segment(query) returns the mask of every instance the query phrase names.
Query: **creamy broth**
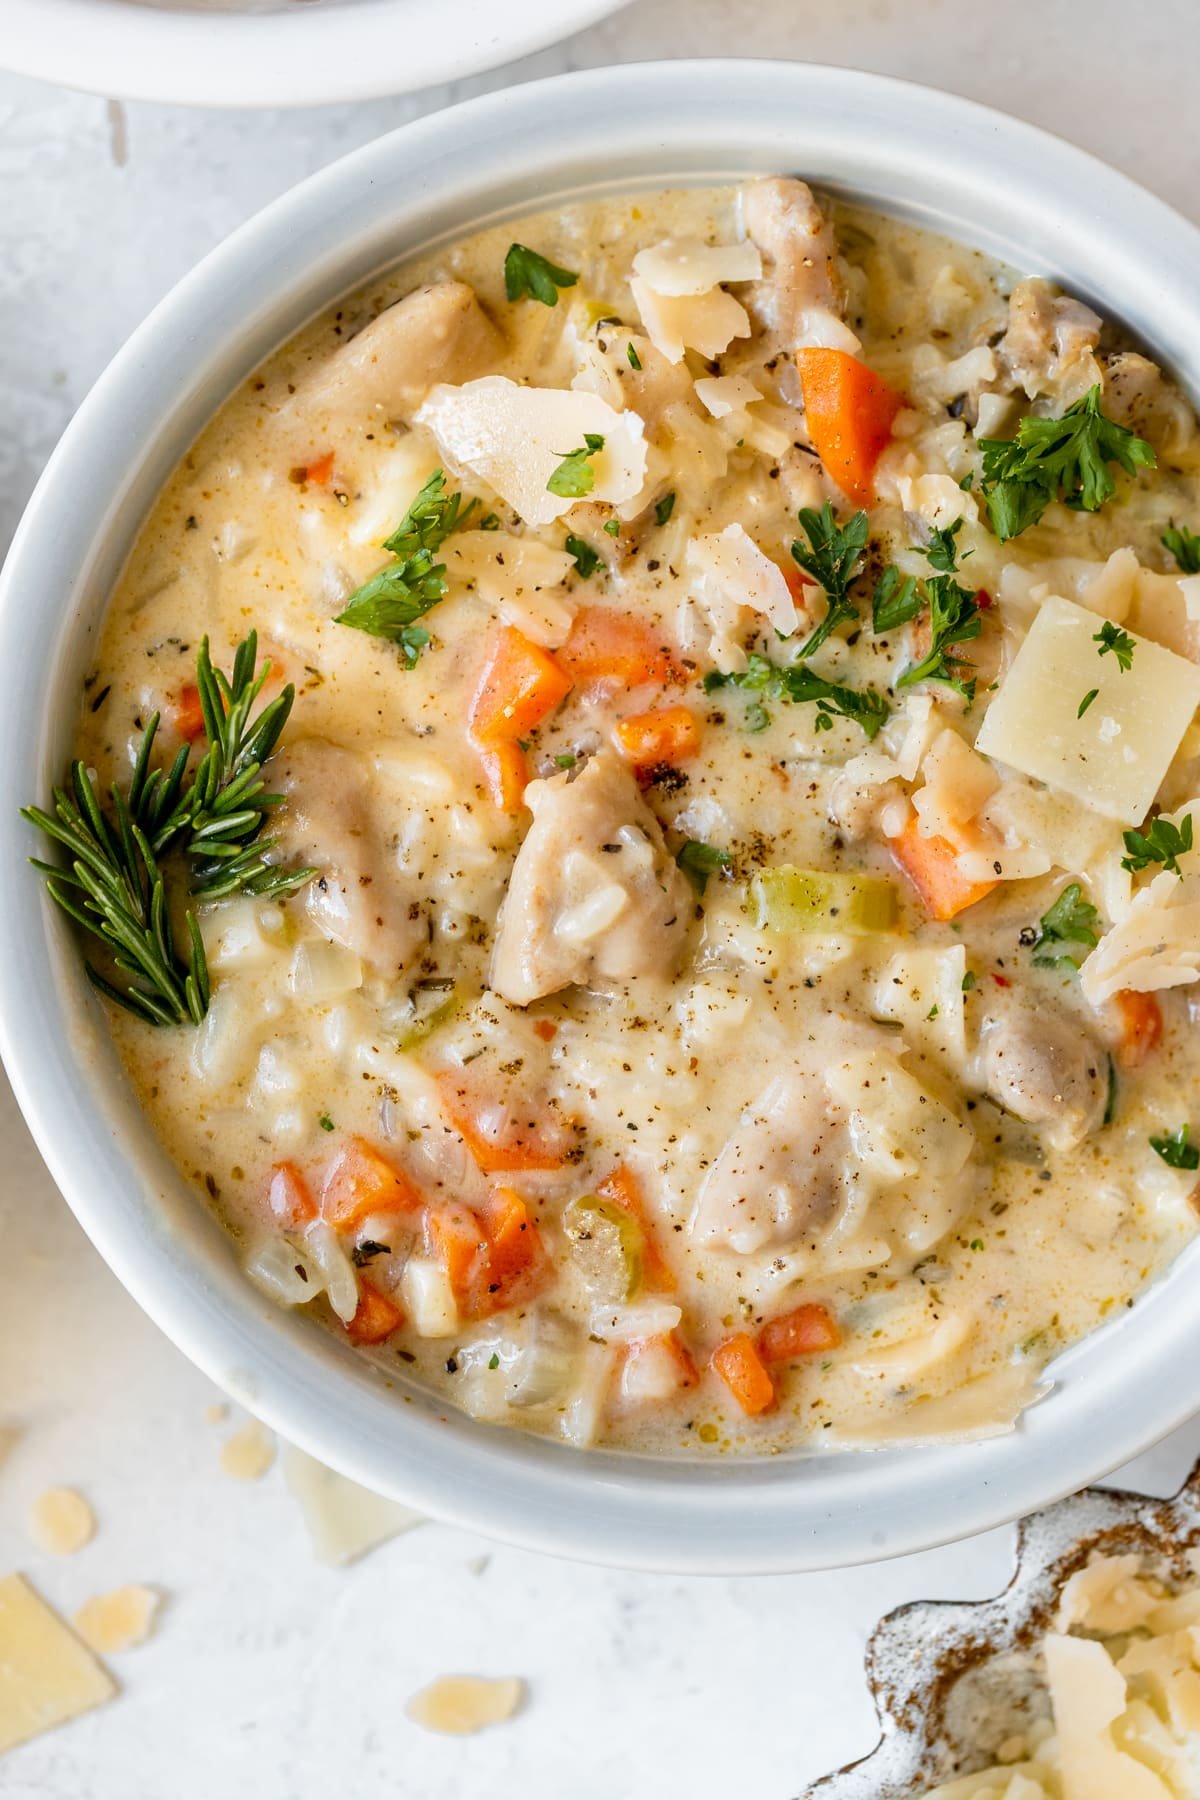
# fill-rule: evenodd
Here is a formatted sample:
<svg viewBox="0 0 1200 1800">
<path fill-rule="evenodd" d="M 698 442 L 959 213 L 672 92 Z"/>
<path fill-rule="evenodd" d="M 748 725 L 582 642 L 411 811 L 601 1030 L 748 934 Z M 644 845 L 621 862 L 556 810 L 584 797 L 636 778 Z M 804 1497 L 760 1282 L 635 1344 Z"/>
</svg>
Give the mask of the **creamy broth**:
<svg viewBox="0 0 1200 1800">
<path fill-rule="evenodd" d="M 317 874 L 286 899 L 237 896 L 199 907 L 213 996 L 202 1024 L 157 1027 L 109 1007 L 128 1078 L 202 1204 L 213 1204 L 267 1290 L 354 1337 L 380 1365 L 487 1419 L 590 1443 L 696 1455 L 879 1443 L 1010 1427 L 1055 1352 L 1125 1309 L 1194 1232 L 1186 1122 L 1198 1061 L 1191 1017 L 1200 862 L 1122 867 L 1153 806 L 1183 825 L 1197 787 L 1200 605 L 1160 541 L 1171 522 L 1200 524 L 1197 441 L 1187 402 L 1086 309 L 961 247 L 855 208 L 821 212 L 800 183 L 589 202 L 487 231 L 381 279 L 301 332 L 228 402 L 185 458 L 146 522 L 111 604 L 80 714 L 79 753 L 106 783 L 128 778 L 147 718 L 161 710 L 163 755 L 198 728 L 191 686 L 202 633 L 223 670 L 247 631 L 297 697 L 268 773 L 277 859 Z M 1057 417 L 1098 387 L 1105 414 L 1151 441 L 1158 466 L 1123 473 L 1099 511 L 1045 502 L 1039 521 L 1001 542 L 986 504 L 980 440 L 1012 438 L 1024 416 Z M 447 589 L 404 648 L 337 618 L 393 558 L 381 546 L 436 471 L 475 508 L 435 551 Z M 797 663 L 827 684 L 793 700 L 757 657 L 790 665 L 828 610 L 811 552 L 825 501 L 844 532 L 865 514 L 845 620 Z M 557 304 L 505 294 L 505 257 L 514 240 L 551 260 Z M 881 580 L 902 614 L 875 629 L 871 597 Z M 931 594 L 967 628 L 957 641 L 929 621 Z M 1070 717 L 1053 712 L 1068 669 Z"/>
</svg>

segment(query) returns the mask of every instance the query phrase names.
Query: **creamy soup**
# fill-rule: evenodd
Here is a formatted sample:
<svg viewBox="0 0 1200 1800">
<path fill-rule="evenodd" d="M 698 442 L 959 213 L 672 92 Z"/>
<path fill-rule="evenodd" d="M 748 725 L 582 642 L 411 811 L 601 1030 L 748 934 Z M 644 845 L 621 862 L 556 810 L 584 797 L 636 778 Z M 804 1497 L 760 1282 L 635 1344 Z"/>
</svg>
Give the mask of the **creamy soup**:
<svg viewBox="0 0 1200 1800">
<path fill-rule="evenodd" d="M 237 1238 L 249 1277 L 400 1376 L 484 1419 L 588 1443 L 697 1455 L 870 1444 L 1010 1428 L 1056 1351 L 1124 1310 L 1194 1233 L 1197 1042 L 1188 1010 L 1200 961 L 1200 854 L 1190 846 L 1200 763 L 1200 459 L 1191 407 L 1170 380 L 1076 298 L 874 213 L 822 204 L 800 180 L 745 185 L 590 202 L 480 233 L 383 278 L 297 334 L 218 413 L 160 496 L 113 597 L 81 707 L 78 752 L 105 798 L 116 781 L 161 859 L 161 914 L 134 839 L 105 838 L 92 900 L 68 879 L 57 893 L 125 937 L 124 965 L 89 940 L 129 1080 L 180 1169 Z"/>
</svg>

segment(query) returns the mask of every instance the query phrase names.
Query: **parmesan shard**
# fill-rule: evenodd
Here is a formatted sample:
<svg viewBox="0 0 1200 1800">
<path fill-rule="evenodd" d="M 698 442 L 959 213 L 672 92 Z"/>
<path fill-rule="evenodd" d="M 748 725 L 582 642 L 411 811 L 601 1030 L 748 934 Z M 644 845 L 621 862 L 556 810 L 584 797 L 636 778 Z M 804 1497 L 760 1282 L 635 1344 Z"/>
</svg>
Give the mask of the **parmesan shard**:
<svg viewBox="0 0 1200 1800">
<path fill-rule="evenodd" d="M 18 1573 L 0 1579 L 0 1754 L 111 1699 L 117 1693 L 116 1683 L 85 1646 Z"/>
<path fill-rule="evenodd" d="M 225 1440 L 221 1447 L 220 1464 L 222 1473 L 230 1479 L 247 1482 L 260 1480 L 274 1461 L 275 1445 L 272 1435 L 256 1421 L 251 1420 Z"/>
<path fill-rule="evenodd" d="M 758 280 L 762 275 L 762 258 L 758 247 L 748 239 L 728 245 L 707 245 L 697 238 L 680 238 L 643 249 L 634 256 L 633 273 L 658 295 L 671 298 L 700 296 L 725 283 Z"/>
<path fill-rule="evenodd" d="M 348 1565 L 395 1536 L 425 1522 L 424 1515 L 362 1487 L 293 1446 L 288 1446 L 282 1459 L 286 1484 L 298 1503 L 318 1561 L 338 1568 Z"/>
<path fill-rule="evenodd" d="M 1059 1745 L 1063 1800 L 1171 1800 L 1171 1791 L 1149 1767 L 1117 1748 L 1111 1728 L 1127 1707 L 1126 1683 L 1100 1642 L 1051 1634 L 1044 1641 L 1044 1653 Z"/>
<path fill-rule="evenodd" d="M 1114 654 L 1102 655 L 1097 641 L 1098 615 L 1053 594 L 1045 599 L 987 711 L 975 745 L 978 751 L 1065 792 L 1095 811 L 1129 825 L 1139 825 L 1147 813 L 1200 703 L 1200 667 L 1166 648 L 1132 634 L 1132 660 L 1125 669 Z M 1097 695 L 1079 717 L 1082 700 L 1094 688 Z"/>
<path fill-rule="evenodd" d="M 72 1488 L 59 1487 L 46 1490 L 37 1499 L 32 1510 L 31 1523 L 34 1539 L 42 1549 L 56 1555 L 71 1555 L 82 1549 L 94 1536 L 96 1527 L 94 1514 L 86 1499 Z"/>
<path fill-rule="evenodd" d="M 519 1710 L 525 1696 L 525 1684 L 516 1677 L 489 1679 L 480 1677 L 447 1675 L 439 1678 L 412 1696 L 405 1709 L 408 1719 L 427 1730 L 446 1735 L 468 1735 L 490 1726 L 505 1722 Z"/>
<path fill-rule="evenodd" d="M 635 275 L 629 285 L 647 335 L 656 349 L 672 364 L 680 363 L 689 348 L 710 360 L 723 354 L 735 338 L 749 337 L 751 332 L 749 316 L 740 302 L 718 287 L 705 294 L 677 297 L 660 295 Z"/>
<path fill-rule="evenodd" d="M 799 618 L 795 603 L 783 572 L 750 537 L 741 524 L 736 523 L 715 534 L 700 535 L 692 540 L 686 552 L 686 568 L 694 580 L 694 593 L 713 625 L 710 653 L 721 670 L 744 668 L 746 654 L 737 639 L 755 612 L 784 637 L 795 631 Z"/>
<path fill-rule="evenodd" d="M 457 469 L 481 479 L 530 525 L 548 525 L 570 509 L 575 500 L 550 493 L 547 484 L 566 456 L 583 447 L 587 436 L 602 436 L 605 445 L 587 460 L 594 481 L 587 498 L 619 506 L 635 498 L 645 482 L 647 453 L 642 419 L 632 411 L 617 412 L 597 395 L 585 391 L 524 386 L 501 376 L 489 375 L 455 387 L 443 383 L 433 388 L 417 414 L 417 422 L 431 430 L 446 460 Z"/>
<path fill-rule="evenodd" d="M 1163 869 L 1135 894 L 1125 913 L 1103 937 L 1081 966 L 1081 987 L 1085 999 L 1095 1007 L 1125 988 L 1148 992 L 1191 983 L 1200 977 L 1200 841 L 1178 859 L 1179 874 Z M 1200 798 L 1167 817 L 1178 829 L 1190 817 L 1195 835 L 1200 840 Z"/>
<path fill-rule="evenodd" d="M 74 1626 L 87 1645 L 98 1654 L 115 1654 L 140 1645 L 151 1635 L 160 1606 L 160 1597 L 152 1588 L 138 1585 L 129 1585 L 88 1600 L 74 1615 Z"/>
<path fill-rule="evenodd" d="M 763 399 L 763 395 L 750 378 L 744 375 L 735 374 L 718 377 L 700 377 L 694 384 L 696 394 L 709 413 L 716 419 L 722 419 Z"/>
</svg>

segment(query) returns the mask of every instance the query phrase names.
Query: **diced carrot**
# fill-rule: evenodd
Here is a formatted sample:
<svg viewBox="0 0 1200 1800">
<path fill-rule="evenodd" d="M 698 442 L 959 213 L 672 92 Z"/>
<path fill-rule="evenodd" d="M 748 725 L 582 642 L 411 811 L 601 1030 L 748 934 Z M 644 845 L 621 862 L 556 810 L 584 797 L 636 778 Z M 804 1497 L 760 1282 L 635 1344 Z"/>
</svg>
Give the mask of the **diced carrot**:
<svg viewBox="0 0 1200 1800">
<path fill-rule="evenodd" d="M 690 1352 L 677 1333 L 673 1331 L 628 1341 L 619 1347 L 615 1367 L 619 1401 L 630 1408 L 661 1403 L 680 1391 L 698 1385 L 699 1374 Z"/>
<path fill-rule="evenodd" d="M 895 860 L 910 881 L 929 916 L 937 921 L 947 921 L 985 897 L 999 885 L 999 880 L 972 881 L 962 874 L 954 845 L 941 836 L 924 836 L 920 831 L 916 814 L 911 814 L 901 835 L 892 839 L 890 845 Z"/>
<path fill-rule="evenodd" d="M 779 564 L 778 566 L 794 602 L 803 611 L 807 608 L 810 596 L 817 592 L 818 586 L 814 579 L 796 566 L 793 561 L 787 565 Z"/>
<path fill-rule="evenodd" d="M 678 673 L 660 631 L 635 615 L 609 607 L 583 608 L 576 616 L 568 639 L 555 653 L 557 663 L 577 686 L 586 687 L 606 684 L 631 688 L 651 683 L 664 684 L 675 678 Z"/>
<path fill-rule="evenodd" d="M 901 398 L 867 366 L 846 351 L 827 348 L 802 348 L 796 352 L 810 440 L 827 472 L 850 499 L 862 506 L 874 500 L 874 470 L 879 457 L 890 438 L 893 424 L 902 403 Z"/>
<path fill-rule="evenodd" d="M 1122 990 L 1115 994 L 1114 999 L 1120 1015 L 1121 1035 L 1116 1053 L 1118 1062 L 1125 1068 L 1136 1068 L 1143 1064 L 1160 1043 L 1163 1033 L 1163 1016 L 1159 1003 L 1153 994 L 1132 990 Z"/>
<path fill-rule="evenodd" d="M 620 1165 L 596 1186 L 596 1193 L 625 1212 L 638 1226 L 642 1235 L 642 1280 L 645 1288 L 652 1293 L 674 1293 L 677 1286 L 675 1274 L 657 1244 L 646 1209 L 640 1185 L 626 1165 Z"/>
<path fill-rule="evenodd" d="M 558 1026 L 555 1021 L 547 1019 L 538 1019 L 533 1022 L 533 1029 L 536 1035 L 544 1042 L 552 1042 L 557 1035 Z"/>
<path fill-rule="evenodd" d="M 268 1203 L 272 1216 L 284 1231 L 293 1231 L 301 1228 L 316 1218 L 318 1210 L 307 1182 L 296 1164 L 290 1161 L 283 1161 L 272 1166 L 268 1191 Z"/>
<path fill-rule="evenodd" d="M 199 691 L 195 684 L 187 684 L 182 688 L 172 711 L 173 723 L 180 738 L 189 743 L 194 742 L 204 734 L 205 726 Z"/>
<path fill-rule="evenodd" d="M 483 1220 L 488 1239 L 486 1266 L 486 1291 L 474 1297 L 474 1317 L 532 1298 L 549 1275 L 549 1261 L 540 1234 L 524 1199 L 511 1188 L 500 1187 L 490 1195 L 483 1209 Z"/>
<path fill-rule="evenodd" d="M 320 1206 L 321 1216 L 340 1231 L 349 1231 L 373 1214 L 417 1212 L 423 1204 L 422 1197 L 414 1185 L 364 1139 L 352 1135 L 340 1148 L 326 1170 L 322 1189 Z"/>
<path fill-rule="evenodd" d="M 486 748 L 512 743 L 530 732 L 558 707 L 572 685 L 570 678 L 548 653 L 511 626 L 504 626 L 493 636 L 469 714 L 470 730 L 477 743 Z"/>
<path fill-rule="evenodd" d="M 402 1311 L 390 1299 L 369 1283 L 362 1281 L 360 1285 L 360 1297 L 356 1312 L 344 1329 L 353 1342 L 359 1345 L 371 1345 L 385 1340 L 404 1323 Z"/>
<path fill-rule="evenodd" d="M 334 466 L 334 453 L 331 449 L 307 465 L 305 472 L 305 477 L 308 482 L 322 486 L 327 485 L 331 478 Z"/>
<path fill-rule="evenodd" d="M 425 1237 L 429 1252 L 445 1270 L 461 1310 L 465 1310 L 465 1303 L 485 1279 L 488 1244 L 481 1221 L 472 1209 L 460 1202 L 445 1202 L 429 1208 L 425 1216 Z"/>
<path fill-rule="evenodd" d="M 759 1333 L 757 1347 L 760 1358 L 766 1364 L 790 1360 L 802 1356 L 836 1348 L 841 1340 L 839 1327 L 825 1306 L 817 1303 L 806 1303 L 767 1322 Z"/>
<path fill-rule="evenodd" d="M 750 1415 L 758 1415 L 771 1410 L 777 1401 L 773 1381 L 762 1361 L 751 1337 L 745 1333 L 736 1333 L 717 1346 L 712 1355 L 712 1365 L 744 1412 Z"/>
<path fill-rule="evenodd" d="M 694 713 L 684 706 L 670 706 L 627 717 L 617 722 L 615 730 L 621 749 L 637 770 L 654 769 L 663 764 L 677 764 L 696 755 L 700 747 L 700 725 Z"/>
<path fill-rule="evenodd" d="M 526 757 L 519 744 L 515 742 L 502 743 L 480 750 L 485 778 L 492 801 L 499 811 L 509 814 L 516 814 L 522 810 L 524 793 L 528 780 L 528 771 Z"/>
<path fill-rule="evenodd" d="M 533 1298 L 551 1274 L 551 1266 L 538 1230 L 523 1199 L 512 1190 L 504 1187 L 488 1198 L 482 1216 L 462 1203 L 450 1202 L 429 1208 L 426 1217 L 427 1250 L 445 1269 L 462 1317 L 474 1321 Z"/>
<path fill-rule="evenodd" d="M 514 1113 L 507 1099 L 474 1081 L 462 1069 L 448 1069 L 435 1076 L 444 1113 L 463 1138 L 480 1169 L 488 1174 L 557 1169 L 565 1163 L 573 1141 L 563 1127 L 530 1118 L 528 1102 Z"/>
</svg>

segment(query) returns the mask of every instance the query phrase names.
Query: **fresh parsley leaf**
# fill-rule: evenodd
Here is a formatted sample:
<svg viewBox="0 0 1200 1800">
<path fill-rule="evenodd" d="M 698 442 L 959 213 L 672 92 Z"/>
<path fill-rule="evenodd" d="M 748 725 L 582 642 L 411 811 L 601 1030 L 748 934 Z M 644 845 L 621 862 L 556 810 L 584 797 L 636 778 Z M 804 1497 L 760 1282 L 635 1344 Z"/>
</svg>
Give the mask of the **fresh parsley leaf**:
<svg viewBox="0 0 1200 1800">
<path fill-rule="evenodd" d="M 605 522 L 602 529 L 609 536 L 615 538 L 620 535 L 621 527 L 620 520 L 614 517 Z"/>
<path fill-rule="evenodd" d="M 1139 469 L 1156 467 L 1156 455 L 1148 443 L 1106 416 L 1100 408 L 1101 389 L 1098 383 L 1057 419 L 1025 415 L 1011 440 L 985 439 L 980 444 L 983 460 L 982 483 L 994 532 L 1004 542 L 1038 522 L 1048 505 L 1057 500 L 1082 511 L 1097 512 L 1116 490 L 1110 464 L 1115 464 L 1132 477 Z"/>
<path fill-rule="evenodd" d="M 924 608 L 925 600 L 915 577 L 905 575 L 893 564 L 886 568 L 878 581 L 872 601 L 872 627 L 877 634 L 883 634 L 897 628 L 915 617 Z"/>
<path fill-rule="evenodd" d="M 974 971 L 968 970 L 964 975 L 961 982 L 961 991 L 968 992 L 975 988 L 977 984 L 977 977 Z"/>
<path fill-rule="evenodd" d="M 655 519 L 657 525 L 663 526 L 671 519 L 676 500 L 676 495 L 674 491 L 670 491 L 659 499 L 655 506 Z"/>
<path fill-rule="evenodd" d="M 830 682 L 818 675 L 799 660 L 788 666 L 777 665 L 758 653 L 750 655 L 745 671 L 728 673 L 713 672 L 705 676 L 703 686 L 708 693 L 727 685 L 762 694 L 767 699 L 792 703 L 815 702 L 818 708 L 817 730 L 831 729 L 834 714 L 841 715 L 858 723 L 869 739 L 874 739 L 890 715 L 890 705 L 884 696 L 872 690 L 861 690 Z M 769 715 L 760 701 L 747 710 L 747 728 L 754 731 L 762 730 L 769 722 Z"/>
<path fill-rule="evenodd" d="M 1182 878 L 1182 872 L 1178 864 L 1178 857 L 1193 848 L 1193 827 L 1192 816 L 1187 814 L 1178 828 L 1165 817 L 1156 817 L 1145 834 L 1130 830 L 1123 832 L 1123 841 L 1127 854 L 1122 860 L 1122 867 L 1132 873 L 1137 873 L 1154 863 L 1163 863 L 1165 871 L 1173 872 Z"/>
<path fill-rule="evenodd" d="M 501 522 L 496 512 L 489 512 L 480 520 L 479 529 L 486 532 L 494 532 L 500 530 Z"/>
<path fill-rule="evenodd" d="M 1193 533 L 1187 526 L 1176 527 L 1172 526 L 1162 536 L 1161 541 L 1173 557 L 1181 572 L 1186 575 L 1200 574 L 1200 534 Z"/>
<path fill-rule="evenodd" d="M 319 1115 L 318 1124 L 323 1131 L 331 1133 L 335 1128 L 334 1122 L 331 1117 L 326 1111 Z"/>
<path fill-rule="evenodd" d="M 563 548 L 573 557 L 578 574 L 586 579 L 595 573 L 602 560 L 598 552 L 585 540 L 574 534 L 566 534 Z"/>
<path fill-rule="evenodd" d="M 429 632 L 415 623 L 444 597 L 447 587 L 445 565 L 434 560 L 444 540 L 467 520 L 476 502 L 462 506 L 462 495 L 445 493 L 445 476 L 440 469 L 430 477 L 384 545 L 397 559 L 351 595 L 336 622 L 394 642 L 401 649 L 406 666 L 412 668 L 431 639 Z"/>
<path fill-rule="evenodd" d="M 578 760 L 577 754 L 571 752 L 556 753 L 553 760 L 557 768 L 564 770 L 574 767 Z"/>
<path fill-rule="evenodd" d="M 635 372 L 640 372 L 643 366 L 639 355 L 636 348 L 630 340 L 627 342 L 626 353 L 629 364 Z"/>
<path fill-rule="evenodd" d="M 583 445 L 566 454 L 547 482 L 547 491 L 561 498 L 581 498 L 591 493 L 595 477 L 589 459 L 603 449 L 605 440 L 601 434 L 585 433 Z"/>
<path fill-rule="evenodd" d="M 1077 969 L 1080 960 L 1067 949 L 1048 950 L 1044 946 L 1093 947 L 1099 942 L 1098 926 L 1099 916 L 1096 907 L 1082 898 L 1082 887 L 1077 881 L 1066 886 L 1040 919 L 1035 945 L 1034 963 L 1044 967 L 1054 967 L 1065 963 Z"/>
<path fill-rule="evenodd" d="M 858 616 L 856 606 L 848 597 L 848 589 L 859 570 L 869 533 L 868 515 L 864 510 L 854 513 L 844 527 L 838 526 L 830 502 L 826 501 L 819 513 L 811 508 L 800 509 L 797 522 L 808 541 L 807 546 L 796 539 L 790 547 L 794 562 L 820 585 L 826 597 L 828 609 L 826 615 L 799 650 L 798 656 L 802 660 L 810 656 L 842 622 Z"/>
<path fill-rule="evenodd" d="M 965 522 L 960 516 L 949 527 L 932 529 L 929 546 L 923 552 L 933 569 L 942 573 L 951 574 L 957 571 L 958 548 L 956 539 Z"/>
<path fill-rule="evenodd" d="M 941 683 L 962 694 L 969 706 L 974 700 L 975 678 L 964 673 L 973 666 L 952 653 L 955 645 L 978 638 L 981 630 L 978 604 L 973 593 L 959 585 L 951 575 L 937 575 L 927 579 L 922 586 L 929 608 L 930 650 L 920 662 L 907 668 L 897 680 L 897 687 L 911 686 L 924 679 Z"/>
<path fill-rule="evenodd" d="M 731 861 L 729 852 L 701 841 L 689 839 L 677 850 L 675 860 L 700 894 L 704 892 L 710 877 L 729 866 Z"/>
<path fill-rule="evenodd" d="M 1093 687 L 1083 698 L 1077 710 L 1077 719 L 1081 719 L 1085 714 L 1098 696 L 1099 690 Z"/>
<path fill-rule="evenodd" d="M 1159 1157 L 1171 1167 L 1185 1171 L 1194 1171 L 1200 1168 L 1200 1145 L 1189 1142 L 1190 1132 L 1189 1124 L 1184 1123 L 1174 1134 L 1149 1137 L 1149 1142 Z"/>
<path fill-rule="evenodd" d="M 500 1364 L 499 1353 L 493 1352 L 487 1364 L 488 1369 L 493 1371 L 499 1368 Z"/>
<path fill-rule="evenodd" d="M 579 279 L 578 274 L 559 267 L 536 251 L 515 241 L 507 252 L 504 263 L 505 288 L 508 301 L 529 297 L 549 307 L 557 306 L 558 290 L 573 287 Z"/>
<path fill-rule="evenodd" d="M 1110 621 L 1105 621 L 1100 631 L 1093 635 L 1092 641 L 1100 645 L 1099 653 L 1101 657 L 1110 652 L 1114 655 L 1122 672 L 1127 672 L 1131 669 L 1135 647 L 1135 640 L 1126 632 Z"/>
</svg>

